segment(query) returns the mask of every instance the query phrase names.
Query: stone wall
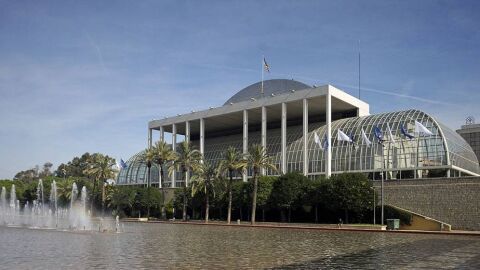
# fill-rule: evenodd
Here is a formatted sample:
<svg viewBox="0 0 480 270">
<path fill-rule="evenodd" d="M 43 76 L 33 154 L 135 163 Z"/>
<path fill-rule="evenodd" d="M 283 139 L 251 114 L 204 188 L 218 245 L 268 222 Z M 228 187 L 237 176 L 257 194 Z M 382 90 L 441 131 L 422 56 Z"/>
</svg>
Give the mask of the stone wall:
<svg viewBox="0 0 480 270">
<path fill-rule="evenodd" d="M 403 180 L 390 180 L 384 182 L 385 196 L 385 203 L 403 208 L 444 222 L 452 225 L 452 229 L 457 230 L 480 230 L 480 177 L 467 177 L 463 178 L 449 178 Z M 380 182 L 376 180 L 374 184 L 380 195 Z"/>
</svg>

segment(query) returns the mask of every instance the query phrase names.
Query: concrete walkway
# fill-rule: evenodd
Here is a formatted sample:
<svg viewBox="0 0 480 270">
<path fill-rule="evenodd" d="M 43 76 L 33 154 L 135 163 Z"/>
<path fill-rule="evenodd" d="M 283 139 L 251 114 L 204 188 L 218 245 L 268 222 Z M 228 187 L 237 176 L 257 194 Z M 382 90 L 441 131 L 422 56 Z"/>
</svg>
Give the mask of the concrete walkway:
<svg viewBox="0 0 480 270">
<path fill-rule="evenodd" d="M 191 220 L 187 221 L 175 220 L 176 221 L 170 220 L 166 221 L 160 220 L 149 220 L 134 218 L 125 218 L 120 221 L 126 222 L 157 223 L 190 225 L 209 226 L 227 226 L 234 227 L 257 228 L 289 229 L 309 230 L 332 231 L 345 231 L 368 232 L 395 233 L 414 233 L 427 234 L 450 235 L 480 236 L 480 231 L 463 231 L 459 230 L 445 231 L 431 231 L 409 230 L 383 230 L 381 225 L 365 224 L 343 224 L 340 226 L 337 224 L 323 224 L 301 223 L 290 223 L 268 222 L 256 222 L 255 225 L 251 225 L 250 222 L 233 222 L 229 224 L 225 221 L 210 221 L 207 223 L 201 220 Z"/>
</svg>

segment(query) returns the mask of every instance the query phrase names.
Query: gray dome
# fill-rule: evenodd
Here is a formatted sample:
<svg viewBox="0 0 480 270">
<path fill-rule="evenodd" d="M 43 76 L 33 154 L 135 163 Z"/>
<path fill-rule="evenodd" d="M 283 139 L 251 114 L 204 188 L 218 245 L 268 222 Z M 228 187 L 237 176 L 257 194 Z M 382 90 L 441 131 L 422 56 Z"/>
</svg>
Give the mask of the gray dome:
<svg viewBox="0 0 480 270">
<path fill-rule="evenodd" d="M 312 87 L 299 81 L 284 79 L 273 79 L 264 81 L 264 95 L 269 97 L 272 93 L 275 94 L 281 94 L 289 92 L 292 90 L 299 90 L 308 88 Z M 226 101 L 224 105 L 231 103 L 236 103 L 244 101 L 249 100 L 253 98 L 257 99 L 262 97 L 261 92 L 261 82 L 257 82 L 241 90 L 234 95 L 228 100 Z"/>
</svg>

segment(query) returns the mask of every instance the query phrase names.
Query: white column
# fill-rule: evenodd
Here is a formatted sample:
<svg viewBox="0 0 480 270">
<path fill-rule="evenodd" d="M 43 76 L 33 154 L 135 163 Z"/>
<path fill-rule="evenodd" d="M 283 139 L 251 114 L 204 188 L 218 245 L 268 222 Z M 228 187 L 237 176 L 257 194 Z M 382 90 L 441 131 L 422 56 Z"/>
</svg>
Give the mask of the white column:
<svg viewBox="0 0 480 270">
<path fill-rule="evenodd" d="M 201 118 L 200 121 L 200 152 L 202 156 L 204 155 L 204 151 L 205 133 L 205 122 L 203 118 Z"/>
<path fill-rule="evenodd" d="M 185 123 L 185 140 L 188 144 L 190 141 L 190 123 L 191 122 L 187 121 Z M 190 171 L 188 171 L 185 176 L 185 185 L 188 186 L 189 182 Z"/>
<path fill-rule="evenodd" d="M 176 135 L 177 133 L 176 128 L 176 124 L 172 124 L 172 149 L 175 153 L 176 149 Z M 176 172 L 174 169 L 171 176 L 171 180 L 172 184 L 171 187 L 174 188 L 175 186 L 176 176 Z"/>
<path fill-rule="evenodd" d="M 247 110 L 243 110 L 243 154 L 247 154 L 248 152 L 248 112 Z M 243 181 L 246 182 L 248 178 L 248 176 L 246 172 L 244 175 L 243 173 Z"/>
<path fill-rule="evenodd" d="M 191 122 L 187 121 L 185 123 L 185 141 L 190 142 L 190 123 Z"/>
<path fill-rule="evenodd" d="M 281 128 L 281 172 L 285 174 L 287 171 L 287 159 L 286 161 L 287 156 L 286 152 L 287 138 L 287 107 L 286 103 L 282 103 Z"/>
<path fill-rule="evenodd" d="M 331 175 L 331 171 L 332 151 L 332 140 L 331 136 L 332 132 L 331 127 L 331 120 L 332 122 L 331 115 L 331 95 L 330 88 L 327 89 L 326 102 L 326 115 L 327 135 L 327 141 L 328 145 L 327 149 L 326 172 L 326 177 L 330 177 Z"/>
<path fill-rule="evenodd" d="M 159 134 L 159 139 L 160 141 L 164 141 L 164 130 L 163 126 L 160 126 L 159 128 L 160 136 Z"/>
<path fill-rule="evenodd" d="M 309 110 L 308 105 L 308 101 L 307 99 L 303 99 L 303 174 L 306 176 L 308 173 L 308 167 L 309 163 L 308 158 L 308 125 L 309 127 L 308 118 L 308 112 Z"/>
<path fill-rule="evenodd" d="M 261 145 L 264 150 L 267 151 L 267 110 L 265 106 L 262 106 L 261 111 L 262 115 L 261 126 Z M 265 175 L 266 173 L 265 169 L 263 167 L 260 174 Z"/>
<path fill-rule="evenodd" d="M 148 145 L 148 148 L 151 148 L 152 144 L 152 129 L 148 128 L 148 143 L 147 141 Z"/>
</svg>

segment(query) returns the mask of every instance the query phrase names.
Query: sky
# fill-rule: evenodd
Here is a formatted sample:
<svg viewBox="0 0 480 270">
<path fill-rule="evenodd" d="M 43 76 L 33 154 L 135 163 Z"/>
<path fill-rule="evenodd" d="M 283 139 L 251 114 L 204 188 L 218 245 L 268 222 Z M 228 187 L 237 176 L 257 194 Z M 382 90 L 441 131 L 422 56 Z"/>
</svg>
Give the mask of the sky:
<svg viewBox="0 0 480 270">
<path fill-rule="evenodd" d="M 239 90 L 261 80 L 261 60 L 264 54 L 272 70 L 264 79 L 291 78 L 313 85 L 331 84 L 353 95 L 358 95 L 358 52 L 361 52 L 361 98 L 370 104 L 370 113 L 376 113 L 415 108 L 425 111 L 453 129 L 458 129 L 469 115 L 480 121 L 480 1 L 474 1 L 175 1 L 0 1 L 0 178 L 13 178 L 15 173 L 51 161 L 54 167 L 86 152 L 99 152 L 125 160 L 146 147 L 148 121 L 187 112 L 221 105 Z"/>
</svg>

